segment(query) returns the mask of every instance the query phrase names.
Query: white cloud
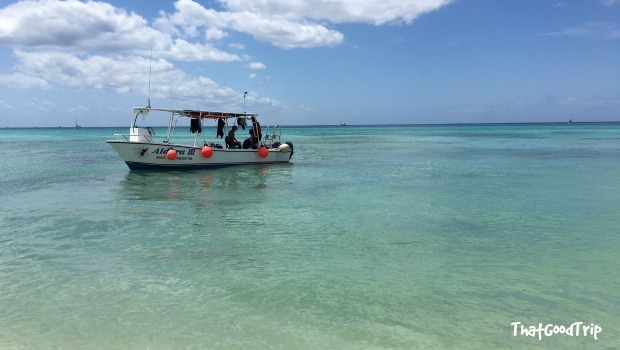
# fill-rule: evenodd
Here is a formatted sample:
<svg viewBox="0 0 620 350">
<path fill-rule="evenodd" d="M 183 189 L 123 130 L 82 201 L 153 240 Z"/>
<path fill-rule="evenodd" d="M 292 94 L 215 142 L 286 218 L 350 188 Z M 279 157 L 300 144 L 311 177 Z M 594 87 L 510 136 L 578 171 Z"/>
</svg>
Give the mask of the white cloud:
<svg viewBox="0 0 620 350">
<path fill-rule="evenodd" d="M 304 21 L 299 22 L 276 18 L 268 17 L 256 13 L 245 11 L 246 12 L 231 13 L 226 15 L 226 19 L 230 27 L 238 31 L 250 34 L 258 40 L 268 42 L 277 47 L 286 49 L 299 48 L 311 48 L 325 46 L 334 46 L 342 43 L 344 39 L 344 35 L 338 31 L 327 28 L 323 25 Z"/>
<path fill-rule="evenodd" d="M 92 51 L 117 53 L 122 52 L 130 52 L 148 55 L 152 47 L 154 57 L 166 57 L 181 61 L 223 61 L 227 62 L 242 60 L 236 55 L 224 52 L 206 43 L 188 41 L 181 38 L 175 38 L 179 31 L 169 27 L 164 31 L 149 27 L 147 21 L 135 13 L 128 13 L 107 3 L 94 1 L 84 2 L 73 0 L 64 1 L 50 0 L 24 0 L 10 5 L 0 10 L 0 44 L 34 50 L 55 48 L 77 53 Z M 219 28 L 209 27 L 204 30 L 204 39 L 223 39 L 227 34 Z M 184 33 L 189 37 L 198 36 L 198 27 L 183 26 Z"/>
<path fill-rule="evenodd" d="M 159 53 L 160 56 L 180 61 L 211 61 L 230 62 L 243 60 L 238 55 L 232 54 L 222 51 L 207 44 L 190 43 L 182 39 L 176 39 L 174 43 L 168 51 L 164 51 Z"/>
<path fill-rule="evenodd" d="M 410 23 L 421 15 L 437 10 L 451 3 L 454 0 L 386 0 L 382 1 L 370 0 L 266 0 L 249 2 L 245 0 L 222 0 L 223 5 L 230 11 L 218 11 L 204 7 L 192 0 L 179 0 L 174 4 L 176 12 L 169 14 L 162 13 L 155 23 L 158 28 L 173 28 L 177 32 L 189 37 L 196 36 L 202 26 L 212 31 L 216 28 L 236 31 L 248 34 L 261 41 L 268 42 L 277 47 L 286 49 L 299 48 L 308 48 L 339 45 L 344 41 L 344 35 L 338 31 L 327 27 L 323 22 L 338 23 L 367 23 L 378 25 L 389 23 Z"/>
<path fill-rule="evenodd" d="M 222 106 L 226 108 L 237 108 L 239 92 L 231 88 L 222 86 L 205 76 L 189 76 L 164 59 L 160 59 L 151 61 L 147 58 L 138 56 L 90 56 L 82 57 L 64 52 L 54 51 L 34 52 L 16 51 L 16 56 L 19 60 L 16 73 L 0 76 L 0 83 L 26 88 L 30 87 L 45 88 L 56 86 L 65 86 L 80 90 L 98 90 L 115 92 L 124 94 L 128 93 L 147 96 L 148 90 L 149 71 L 152 71 L 150 96 L 154 99 L 186 102 L 196 105 Z M 275 101 L 257 98 L 257 104 L 262 103 L 273 106 Z M 39 77 L 34 79 L 28 77 Z"/>
<path fill-rule="evenodd" d="M 221 12 L 205 8 L 191 0 L 179 0 L 174 4 L 176 12 L 169 14 L 163 14 L 155 22 L 156 26 L 162 28 L 179 28 L 179 32 L 190 37 L 195 36 L 200 27 L 230 29 L 251 35 L 258 40 L 268 42 L 280 48 L 308 48 L 324 46 L 331 46 L 339 44 L 343 41 L 342 33 L 328 28 L 323 25 L 303 20 L 289 20 L 270 13 L 253 12 L 249 11 Z"/>
<path fill-rule="evenodd" d="M 35 52 L 15 51 L 16 56 L 19 60 L 17 71 L 25 76 L 35 76 L 50 86 L 55 85 L 67 86 L 77 89 L 92 89 L 125 92 L 135 91 L 141 82 L 145 81 L 144 75 L 148 75 L 149 67 L 149 60 L 141 57 L 122 57 L 90 56 L 82 58 L 69 53 L 57 51 L 41 51 Z M 153 62 L 153 71 L 163 70 L 172 68 L 170 64 L 165 67 L 165 60 Z"/>
<path fill-rule="evenodd" d="M 123 10 L 118 9 L 107 3 L 92 1 L 86 3 L 75 0 L 62 1 L 50 0 L 26 0 L 9 5 L 0 10 L 0 44 L 22 47 L 63 47 L 78 50 L 90 49 L 109 50 L 145 49 L 150 47 L 150 43 L 162 40 L 170 42 L 160 33 L 149 27 L 143 18 L 133 13 L 129 14 Z"/>
<path fill-rule="evenodd" d="M 30 88 L 49 89 L 51 86 L 47 81 L 38 77 L 23 73 L 10 73 L 8 74 L 0 74 L 0 85 L 10 86 L 16 88 Z"/>
<path fill-rule="evenodd" d="M 312 19 L 320 21 L 326 20 L 333 23 L 368 23 L 379 25 L 391 22 L 401 22 L 410 23 L 422 14 L 437 10 L 451 3 L 453 0 L 333 0 L 266 0 L 249 2 L 245 0 L 220 0 L 228 9 L 234 12 L 250 11 L 254 13 L 259 13 L 265 16 L 283 18 L 293 21 Z"/>
<path fill-rule="evenodd" d="M 259 70 L 262 69 L 266 69 L 266 65 L 260 62 L 252 62 L 248 64 L 248 68 L 253 69 Z"/>
<path fill-rule="evenodd" d="M 390 22 L 402 22 L 409 23 L 420 15 L 441 8 L 453 0 L 329 0 L 312 0 L 300 1 L 266 0 L 254 2 L 238 0 L 221 0 L 228 12 L 205 7 L 192 0 L 179 0 L 174 3 L 175 11 L 170 14 L 162 11 L 151 27 L 143 17 L 100 1 L 56 0 L 22 0 L 0 9 L 0 45 L 36 49 L 62 48 L 69 51 L 80 53 L 95 51 L 102 52 L 131 52 L 146 55 L 152 50 L 155 56 L 192 61 L 237 61 L 239 57 L 215 48 L 208 42 L 225 39 L 231 30 L 250 35 L 260 41 L 267 42 L 279 48 L 309 48 L 340 45 L 345 36 L 338 31 L 328 27 L 326 23 L 370 23 L 378 25 Z"/>
<path fill-rule="evenodd" d="M 618 0 L 602 0 L 602 3 L 606 6 L 614 6 L 617 2 L 618 4 Z"/>
<path fill-rule="evenodd" d="M 213 27 L 206 29 L 206 36 L 207 40 L 220 40 L 228 36 L 228 34 L 219 28 Z"/>
<path fill-rule="evenodd" d="M 568 37 L 595 37 L 611 39 L 620 39 L 620 29 L 615 24 L 607 22 L 590 22 L 585 24 L 569 28 L 559 31 L 548 33 L 545 35 L 561 37 L 565 36 Z"/>
</svg>

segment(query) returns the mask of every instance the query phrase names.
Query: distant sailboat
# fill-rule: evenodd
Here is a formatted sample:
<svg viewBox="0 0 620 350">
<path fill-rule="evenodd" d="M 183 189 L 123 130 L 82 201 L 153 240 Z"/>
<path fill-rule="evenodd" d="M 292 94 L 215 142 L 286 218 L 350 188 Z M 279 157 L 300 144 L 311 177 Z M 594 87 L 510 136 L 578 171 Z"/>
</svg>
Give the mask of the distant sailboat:
<svg viewBox="0 0 620 350">
<path fill-rule="evenodd" d="M 573 120 L 571 119 L 566 123 L 568 124 L 572 124 L 573 122 Z"/>
<path fill-rule="evenodd" d="M 77 118 L 76 117 L 75 129 L 81 129 L 81 126 L 78 122 Z"/>
</svg>

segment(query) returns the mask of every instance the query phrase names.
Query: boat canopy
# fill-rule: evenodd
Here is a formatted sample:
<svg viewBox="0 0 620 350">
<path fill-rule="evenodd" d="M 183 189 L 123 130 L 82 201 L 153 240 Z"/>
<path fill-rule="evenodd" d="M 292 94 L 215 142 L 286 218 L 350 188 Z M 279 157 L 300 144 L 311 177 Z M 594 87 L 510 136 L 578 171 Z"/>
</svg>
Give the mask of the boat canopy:
<svg viewBox="0 0 620 350">
<path fill-rule="evenodd" d="M 173 116 L 187 117 L 197 119 L 217 119 L 240 118 L 249 119 L 253 117 L 257 117 L 259 114 L 247 113 L 241 113 L 219 112 L 200 110 L 172 109 L 153 108 L 141 107 L 134 107 L 133 112 L 136 117 L 139 115 L 145 116 L 151 111 L 167 112 L 172 113 Z"/>
</svg>

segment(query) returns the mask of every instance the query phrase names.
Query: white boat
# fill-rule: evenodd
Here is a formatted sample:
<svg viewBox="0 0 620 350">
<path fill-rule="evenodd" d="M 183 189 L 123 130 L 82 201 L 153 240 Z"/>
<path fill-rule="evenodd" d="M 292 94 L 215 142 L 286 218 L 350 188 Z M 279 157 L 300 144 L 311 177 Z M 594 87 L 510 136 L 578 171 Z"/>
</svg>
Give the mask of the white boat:
<svg viewBox="0 0 620 350">
<path fill-rule="evenodd" d="M 257 114 L 216 112 L 200 110 L 189 110 L 136 107 L 133 111 L 133 120 L 128 134 L 114 134 L 118 139 L 107 141 L 117 152 L 131 170 L 153 170 L 213 168 L 236 165 L 261 164 L 288 163 L 293 155 L 293 143 L 281 141 L 281 129 L 278 125 L 266 127 L 264 137 L 260 137 L 261 127 L 257 120 Z M 167 134 L 163 139 L 157 141 L 153 127 L 139 127 L 137 123 L 138 117 L 145 117 L 154 112 L 163 112 L 169 115 Z M 229 124 L 245 125 L 257 131 L 255 139 L 248 133 L 242 148 L 236 148 L 226 142 L 228 138 L 226 129 L 230 128 Z M 175 130 L 178 118 L 190 118 L 190 131 L 195 134 L 193 144 L 174 143 L 171 139 Z M 218 135 L 223 138 L 208 143 L 202 132 L 204 124 L 209 120 L 215 121 L 218 125 Z M 238 131 L 235 136 L 240 140 L 244 137 Z M 202 134 L 203 140 L 198 145 L 198 138 Z"/>
</svg>

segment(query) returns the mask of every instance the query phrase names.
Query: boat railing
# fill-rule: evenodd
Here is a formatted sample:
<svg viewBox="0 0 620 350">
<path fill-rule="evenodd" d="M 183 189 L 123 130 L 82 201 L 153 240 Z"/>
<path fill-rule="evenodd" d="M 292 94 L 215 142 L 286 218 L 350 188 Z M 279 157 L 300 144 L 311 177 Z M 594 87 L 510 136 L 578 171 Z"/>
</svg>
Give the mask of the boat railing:
<svg viewBox="0 0 620 350">
<path fill-rule="evenodd" d="M 133 142 L 153 142 L 155 136 L 155 132 L 153 128 L 149 127 L 144 128 L 138 127 L 134 125 L 130 130 L 129 134 L 112 134 L 116 136 L 118 141 Z"/>
<path fill-rule="evenodd" d="M 264 137 L 264 141 L 267 145 L 271 140 L 273 142 L 282 140 L 281 139 L 281 133 L 282 131 L 280 126 L 278 125 L 272 125 L 274 126 L 269 126 L 266 128 L 266 132 Z M 270 131 L 270 127 L 271 129 L 271 134 Z"/>
<path fill-rule="evenodd" d="M 124 134 L 113 134 L 113 136 L 116 136 L 118 141 L 125 141 L 129 142 L 129 138 L 127 137 L 130 135 Z"/>
<path fill-rule="evenodd" d="M 113 134 L 117 139 L 117 141 L 132 142 L 139 142 L 137 143 L 143 142 L 152 143 L 150 142 L 159 143 L 166 143 L 170 145 L 171 141 L 166 139 L 160 138 L 162 140 L 155 140 L 155 137 L 151 137 L 151 139 L 148 139 L 141 141 L 130 140 L 131 135 L 127 134 Z M 194 141 L 194 146 L 196 145 L 196 141 Z"/>
<path fill-rule="evenodd" d="M 154 138 L 153 136 L 136 135 L 128 134 L 113 134 L 113 136 L 116 136 L 118 141 L 137 142 L 153 142 Z"/>
</svg>

